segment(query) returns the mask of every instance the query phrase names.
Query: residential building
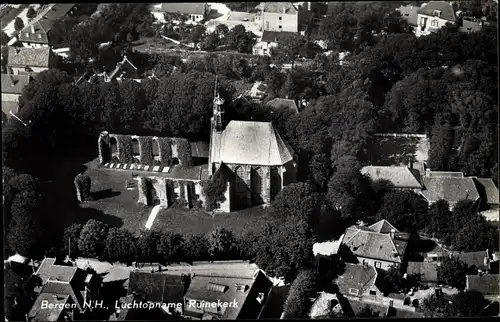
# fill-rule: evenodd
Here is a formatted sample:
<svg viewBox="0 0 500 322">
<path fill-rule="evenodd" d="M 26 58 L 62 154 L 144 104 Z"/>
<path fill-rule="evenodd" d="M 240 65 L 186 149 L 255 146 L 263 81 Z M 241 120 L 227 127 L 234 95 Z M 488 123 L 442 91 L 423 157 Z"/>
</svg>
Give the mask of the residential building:
<svg viewBox="0 0 500 322">
<path fill-rule="evenodd" d="M 499 198 L 499 191 L 495 184 L 491 178 L 481 178 L 473 177 L 474 182 L 481 198 L 484 204 L 489 208 L 494 208 L 494 209 L 498 208 L 500 203 Z"/>
<path fill-rule="evenodd" d="M 257 271 L 253 278 L 246 277 L 226 276 L 204 275 L 195 275 L 192 279 L 189 287 L 184 297 L 184 310 L 183 317 L 194 319 L 223 319 L 227 320 L 244 319 L 257 319 L 259 316 L 268 298 L 272 288 L 272 282 L 261 271 Z"/>
<path fill-rule="evenodd" d="M 43 289 L 30 310 L 26 317 L 28 321 L 71 321 L 75 320 L 75 311 L 74 307 L 75 303 L 72 297 L 68 294 L 54 293 L 48 292 Z"/>
<path fill-rule="evenodd" d="M 335 283 L 338 287 L 340 294 L 347 297 L 355 297 L 359 298 L 368 297 L 375 299 L 381 299 L 383 296 L 382 290 L 378 287 L 380 286 L 377 280 L 378 274 L 374 266 L 366 264 L 357 264 L 345 263 L 345 270 L 335 281 Z"/>
<path fill-rule="evenodd" d="M 11 116 L 10 112 L 14 114 L 18 113 L 19 102 L 19 98 L 22 94 L 24 87 L 30 83 L 31 77 L 28 75 L 18 75 L 2 74 L 1 77 L 2 103 L 2 110 L 7 116 L 9 119 Z"/>
<path fill-rule="evenodd" d="M 111 82 L 115 81 L 120 82 L 124 81 L 126 79 L 137 79 L 139 76 L 137 67 L 129 61 L 126 54 L 123 59 L 117 63 L 115 68 L 111 71 L 107 72 L 97 73 L 90 76 L 89 73 L 85 73 L 76 81 L 76 85 L 88 80 L 89 83 L 102 82 Z"/>
<path fill-rule="evenodd" d="M 450 256 L 450 252 L 442 247 L 438 245 L 434 245 L 436 246 L 431 250 L 430 251 L 423 254 L 422 254 L 424 258 L 424 262 L 432 262 L 437 263 L 442 262 L 445 258 Z M 422 239 L 425 240 L 425 238 Z"/>
<path fill-rule="evenodd" d="M 73 15 L 77 10 L 77 6 L 74 4 L 58 3 L 60 4 L 50 4 L 40 11 L 38 15 L 25 26 L 19 33 L 18 38 L 24 47 L 39 48 L 46 47 L 50 47 L 50 31 L 55 24 L 62 18 L 67 15 Z"/>
<path fill-rule="evenodd" d="M 488 250 L 473 252 L 465 252 L 456 254 L 456 257 L 461 261 L 465 263 L 470 267 L 474 268 L 482 272 L 492 272 L 492 270 L 498 272 L 498 263 L 499 259 L 497 257 L 495 253 L 491 253 L 491 251 L 487 249 Z"/>
<path fill-rule="evenodd" d="M 23 261 L 19 262 L 12 260 L 12 257 L 5 261 L 4 262 L 4 289 L 3 287 L 4 294 L 3 298 L 4 302 L 4 316 L 7 321 L 14 321 L 23 317 L 19 316 L 19 314 L 26 313 L 17 311 L 17 304 L 24 296 L 24 287 L 27 280 L 29 279 L 33 272 L 33 267 L 27 264 Z"/>
<path fill-rule="evenodd" d="M 198 23 L 204 20 L 207 16 L 210 11 L 210 6 L 206 3 L 172 3 L 162 3 L 159 11 L 163 13 L 177 13 L 188 16 L 188 22 L 193 23 Z"/>
<path fill-rule="evenodd" d="M 415 32 L 418 25 L 418 11 L 420 7 L 412 5 L 404 5 L 397 9 L 400 13 L 402 18 L 406 20 L 409 26 L 411 26 L 414 32 Z"/>
<path fill-rule="evenodd" d="M 281 39 L 291 36 L 295 34 L 294 32 L 288 32 L 284 31 L 282 32 L 268 31 L 264 31 L 262 36 L 260 40 L 254 45 L 253 50 L 254 55 L 266 55 L 271 56 L 271 48 L 277 48 Z"/>
<path fill-rule="evenodd" d="M 313 303 L 309 313 L 309 317 L 313 319 L 323 318 L 327 318 L 331 317 L 331 314 L 343 315 L 343 311 L 339 301 L 336 295 L 331 293 L 321 292 L 318 296 Z"/>
<path fill-rule="evenodd" d="M 436 31 L 446 25 L 447 23 L 456 24 L 458 20 L 454 11 L 453 4 L 447 1 L 432 1 L 422 6 L 417 12 L 418 26 L 415 33 L 417 37 L 424 36 Z"/>
<path fill-rule="evenodd" d="M 439 200 L 444 200 L 448 202 L 451 210 L 455 205 L 456 203 L 462 200 L 470 200 L 477 204 L 479 202 L 480 196 L 473 179 L 469 177 L 443 176 L 429 176 L 425 175 L 423 179 L 425 189 L 421 191 L 421 195 L 427 200 L 429 204 L 432 204 Z"/>
<path fill-rule="evenodd" d="M 487 300 L 500 302 L 500 275 L 496 274 L 480 274 L 478 275 L 466 275 L 466 290 L 475 290 L 480 292 Z"/>
<path fill-rule="evenodd" d="M 260 4 L 255 8 L 261 11 L 261 15 L 255 15 L 255 22 L 261 24 L 262 24 L 262 31 L 288 32 L 292 32 L 296 33 L 299 32 L 299 8 L 290 2 L 267 2 Z"/>
<path fill-rule="evenodd" d="M 438 265 L 437 263 L 427 262 L 408 262 L 407 271 L 407 275 L 417 275 L 421 277 L 419 283 L 429 287 L 436 286 L 438 283 L 437 269 Z"/>
<path fill-rule="evenodd" d="M 53 58 L 53 54 L 49 48 L 31 48 L 13 47 L 9 47 L 7 65 L 7 70 L 8 74 L 19 75 L 31 75 L 45 71 L 52 67 L 54 61 Z"/>
<path fill-rule="evenodd" d="M 412 190 L 417 192 L 422 190 L 421 176 L 418 170 L 407 167 L 397 166 L 366 166 L 361 169 L 361 173 L 370 177 L 373 181 L 378 180 L 385 180 L 389 181 L 393 184 L 395 189 L 405 189 Z"/>
<path fill-rule="evenodd" d="M 352 226 L 347 229 L 342 239 L 341 243 L 347 246 L 357 258 L 359 263 L 368 264 L 382 270 L 387 270 L 394 265 L 398 266 L 404 263 L 407 257 L 407 248 L 410 238 L 409 234 L 400 232 L 386 220 L 382 220 L 368 227 L 362 226 Z"/>
<path fill-rule="evenodd" d="M 299 110 L 297 103 L 295 100 L 286 98 L 276 98 L 266 103 L 266 107 L 267 105 L 273 112 L 277 112 L 277 113 L 281 112 L 288 111 L 292 112 L 294 114 L 298 114 Z"/>
</svg>

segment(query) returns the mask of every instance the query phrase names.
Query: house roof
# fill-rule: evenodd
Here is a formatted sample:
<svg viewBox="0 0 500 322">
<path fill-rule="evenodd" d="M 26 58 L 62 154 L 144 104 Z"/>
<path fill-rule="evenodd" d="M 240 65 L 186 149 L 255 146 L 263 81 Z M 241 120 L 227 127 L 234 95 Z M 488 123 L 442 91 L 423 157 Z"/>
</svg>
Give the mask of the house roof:
<svg viewBox="0 0 500 322">
<path fill-rule="evenodd" d="M 209 145 L 208 143 L 199 141 L 200 142 L 190 142 L 192 154 L 192 157 L 204 158 L 208 158 L 209 156 Z"/>
<path fill-rule="evenodd" d="M 184 276 L 157 273 L 139 272 L 131 272 L 129 279 L 128 296 L 134 292 L 147 301 L 169 303 L 182 303 L 185 290 Z"/>
<path fill-rule="evenodd" d="M 430 1 L 430 2 L 426 4 L 417 11 L 419 15 L 420 14 L 429 16 L 433 16 L 435 10 L 439 10 L 441 13 L 440 18 L 443 19 L 451 21 L 455 21 L 456 17 L 452 4 L 449 3 L 451 2 L 445 1 Z"/>
<path fill-rule="evenodd" d="M 368 226 L 368 228 L 375 232 L 379 233 L 386 234 L 391 232 L 391 230 L 398 231 L 395 227 L 386 220 L 384 219 L 381 220 L 375 223 L 370 226 Z"/>
<path fill-rule="evenodd" d="M 413 26 L 417 26 L 418 22 L 418 16 L 417 12 L 420 7 L 411 5 L 404 5 L 406 6 L 402 6 L 397 10 L 400 12 L 403 19 L 407 20 L 408 24 Z"/>
<path fill-rule="evenodd" d="M 291 99 L 275 98 L 267 103 L 266 105 L 272 108 L 272 110 L 276 112 L 289 110 L 296 114 L 299 112 L 295 100 Z"/>
<path fill-rule="evenodd" d="M 50 48 L 37 48 L 15 47 L 9 47 L 8 56 L 8 66 L 19 67 L 33 66 L 38 67 L 49 67 L 50 53 Z"/>
<path fill-rule="evenodd" d="M 470 200 L 475 201 L 480 197 L 472 178 L 438 177 L 425 177 L 423 178 L 425 189 L 420 193 L 430 202 L 435 202 L 441 199 L 449 202 L 450 203 L 455 203 L 461 200 Z"/>
<path fill-rule="evenodd" d="M 408 262 L 407 273 L 409 275 L 420 275 L 422 282 L 438 282 L 437 271 L 437 264 L 428 262 Z"/>
<path fill-rule="evenodd" d="M 339 302 L 336 294 L 327 293 L 325 292 L 321 292 L 314 302 L 310 310 L 309 315 L 311 318 L 315 318 L 325 316 L 327 316 L 331 309 L 336 306 Z"/>
<path fill-rule="evenodd" d="M 264 12 L 267 13 L 278 13 L 283 14 L 281 13 L 290 14 L 296 14 L 298 11 L 296 7 L 290 2 L 267 2 L 265 3 L 261 3 L 254 8 L 261 10 L 264 6 Z"/>
<path fill-rule="evenodd" d="M 56 23 L 63 17 L 73 8 L 75 4 L 63 3 L 57 4 L 50 4 L 22 30 L 19 34 L 19 39 L 21 42 L 26 41 L 38 43 L 43 43 L 47 44 L 48 42 L 47 34 Z M 32 33 L 32 25 L 34 28 L 35 33 Z"/>
<path fill-rule="evenodd" d="M 481 21 L 473 21 L 465 19 L 462 19 L 462 23 L 459 29 L 462 32 L 476 32 L 482 30 L 482 25 Z"/>
<path fill-rule="evenodd" d="M 373 266 L 369 265 L 362 265 L 347 263 L 345 263 L 345 270 L 341 275 L 337 277 L 336 282 L 340 293 L 344 295 L 355 295 L 350 293 L 349 289 L 358 289 L 358 295 L 361 296 L 365 291 L 369 290 L 374 287 L 377 276 L 376 270 Z"/>
<path fill-rule="evenodd" d="M 351 249 L 354 255 L 369 258 L 379 259 L 391 262 L 400 263 L 405 253 L 409 238 L 408 234 L 397 231 L 395 232 L 394 239 L 391 238 L 389 233 L 378 233 L 368 227 L 351 226 L 346 231 L 342 243 Z M 376 223 L 376 227 L 381 225 L 380 223 Z"/>
<path fill-rule="evenodd" d="M 500 292 L 500 275 L 496 274 L 484 274 L 482 275 L 467 275 L 466 280 L 466 288 L 467 290 L 471 289 L 476 290 L 480 292 L 484 295 L 498 295 Z"/>
<path fill-rule="evenodd" d="M 67 294 L 59 294 L 41 293 L 37 298 L 31 309 L 28 314 L 28 319 L 36 321 L 58 321 L 61 314 L 63 310 L 63 305 L 68 303 L 70 296 Z M 42 308 L 42 303 L 47 303 L 47 308 Z"/>
<path fill-rule="evenodd" d="M 79 269 L 77 267 L 60 265 L 55 265 L 55 258 L 45 258 L 42 262 L 35 274 L 39 276 L 42 280 L 44 284 L 49 280 L 64 282 L 70 283 L 73 279 Z"/>
<path fill-rule="evenodd" d="M 494 204 L 498 205 L 499 203 L 499 190 L 495 185 L 495 184 L 492 179 L 488 178 L 473 178 L 474 182 L 475 182 L 479 192 L 481 196 L 485 199 L 488 204 Z"/>
<path fill-rule="evenodd" d="M 451 177 L 462 178 L 464 177 L 463 172 L 454 172 L 436 171 L 426 171 L 425 176 L 428 177 Z"/>
<path fill-rule="evenodd" d="M 315 243 L 313 246 L 313 254 L 315 255 L 319 254 L 320 255 L 324 255 L 328 256 L 330 255 L 337 254 L 343 237 L 342 235 L 338 240 L 328 241 L 320 243 Z"/>
<path fill-rule="evenodd" d="M 368 176 L 373 180 L 378 180 L 382 179 L 387 180 L 393 183 L 396 188 L 408 188 L 417 189 L 422 188 L 420 181 L 420 174 L 418 170 L 412 169 L 405 166 L 366 166 L 361 169 L 361 173 Z"/>
<path fill-rule="evenodd" d="M 270 166 L 277 165 L 283 165 L 293 160 L 294 151 L 281 137 L 271 122 L 239 121 L 231 120 L 222 133 L 212 132 L 211 162 L 223 162 L 229 164 L 244 164 Z"/>
<path fill-rule="evenodd" d="M 1 92 L 3 93 L 10 94 L 14 94 L 21 95 L 24 87 L 28 84 L 30 80 L 30 76 L 26 75 L 19 75 L 1 74 Z"/>
<path fill-rule="evenodd" d="M 484 251 L 470 252 L 468 252 L 460 253 L 456 255 L 459 260 L 465 263 L 469 266 L 471 267 L 475 267 L 478 269 L 485 270 L 488 268 L 485 262 L 485 259 L 489 257 L 488 253 L 485 249 Z"/>
<path fill-rule="evenodd" d="M 188 290 L 184 298 L 191 299 L 200 301 L 215 302 L 219 300 L 222 302 L 229 302 L 236 301 L 239 307 L 233 307 L 221 308 L 221 318 L 227 320 L 233 320 L 239 318 L 256 318 L 261 310 L 263 305 L 267 299 L 268 294 L 272 287 L 272 283 L 260 270 L 254 278 L 230 276 L 216 276 L 198 275 L 193 277 Z M 264 297 L 261 303 L 256 300 L 259 293 L 263 293 Z M 183 309 L 189 312 L 189 305 Z"/>
<path fill-rule="evenodd" d="M 269 31 L 265 30 L 263 33 L 261 40 L 261 42 L 278 42 L 282 39 L 293 35 L 297 33 L 292 32 L 280 31 L 282 32 Z"/>
<path fill-rule="evenodd" d="M 183 14 L 204 15 L 205 13 L 205 9 L 207 5 L 206 3 L 162 3 L 161 5 L 160 12 L 179 13 Z"/>
<path fill-rule="evenodd" d="M 123 60 L 120 62 L 118 62 L 115 68 L 108 76 L 111 80 L 120 75 L 117 74 L 123 69 L 127 67 L 129 68 L 134 72 L 138 71 L 137 70 L 137 67 L 130 62 L 127 58 L 127 56 L 124 56 Z"/>
</svg>

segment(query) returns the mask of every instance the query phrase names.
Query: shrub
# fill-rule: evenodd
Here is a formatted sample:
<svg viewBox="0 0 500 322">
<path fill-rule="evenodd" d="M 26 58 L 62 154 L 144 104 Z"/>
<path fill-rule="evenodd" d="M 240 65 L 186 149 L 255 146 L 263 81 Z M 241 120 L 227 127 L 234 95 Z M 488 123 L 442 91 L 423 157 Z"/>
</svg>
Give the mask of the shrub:
<svg viewBox="0 0 500 322">
<path fill-rule="evenodd" d="M 21 18 L 17 17 L 16 16 L 14 23 L 14 27 L 16 31 L 20 31 L 21 30 L 25 27 L 24 24 L 23 20 Z"/>
<path fill-rule="evenodd" d="M 78 174 L 75 178 L 74 182 L 76 186 L 80 193 L 80 197 L 82 202 L 86 201 L 91 200 L 91 192 L 90 194 L 91 188 L 91 180 L 89 176 L 81 174 Z"/>
<path fill-rule="evenodd" d="M 78 242 L 78 248 L 83 255 L 89 257 L 96 258 L 100 258 L 104 255 L 105 243 L 108 233 L 108 226 L 105 224 L 99 221 L 91 219 L 86 223 L 81 232 Z"/>
<path fill-rule="evenodd" d="M 222 171 L 217 171 L 212 177 L 207 180 L 202 181 L 201 185 L 202 185 L 204 196 L 205 194 L 205 206 L 206 210 L 211 211 L 219 208 L 221 203 L 225 201 L 226 199 L 224 195 L 227 189 L 227 183 L 221 172 Z"/>
<path fill-rule="evenodd" d="M 145 137 L 139 137 L 138 141 L 139 141 L 140 146 L 141 150 L 140 161 L 141 164 L 150 165 L 155 165 L 153 156 L 152 145 L 152 137 L 148 136 L 143 136 Z"/>
<path fill-rule="evenodd" d="M 152 187 L 152 182 L 150 178 L 143 177 L 141 181 L 141 185 L 140 187 L 141 191 L 146 197 L 146 203 L 148 206 L 151 205 L 152 201 L 152 197 L 151 193 Z"/>
<path fill-rule="evenodd" d="M 307 315 L 311 307 L 311 302 L 308 298 L 315 296 L 318 289 L 318 285 L 317 277 L 314 271 L 307 270 L 300 273 L 291 285 L 289 294 L 284 305 L 284 318 L 307 318 Z"/>
<path fill-rule="evenodd" d="M 176 139 L 177 148 L 179 163 L 183 166 L 192 166 L 193 164 L 191 146 L 189 141 L 185 139 Z"/>
<path fill-rule="evenodd" d="M 132 163 L 133 161 L 133 157 L 132 140 L 130 135 L 116 135 L 117 143 L 118 141 L 119 151 L 119 160 L 123 163 Z"/>
<path fill-rule="evenodd" d="M 36 16 L 36 12 L 33 7 L 29 7 L 29 8 L 26 14 L 26 17 L 30 19 L 34 18 Z"/>
</svg>

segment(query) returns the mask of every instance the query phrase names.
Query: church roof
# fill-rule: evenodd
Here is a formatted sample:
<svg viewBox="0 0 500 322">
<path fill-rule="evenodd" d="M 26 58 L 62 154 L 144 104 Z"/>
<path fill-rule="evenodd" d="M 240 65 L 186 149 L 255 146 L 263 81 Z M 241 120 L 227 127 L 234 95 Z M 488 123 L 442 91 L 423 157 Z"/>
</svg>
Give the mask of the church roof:
<svg viewBox="0 0 500 322">
<path fill-rule="evenodd" d="M 293 159 L 294 152 L 291 148 L 281 137 L 271 122 L 237 121 L 231 120 L 222 133 L 213 133 L 211 152 L 211 161 L 216 163 L 223 162 L 229 164 L 242 164 L 261 165 L 268 166 L 285 164 Z"/>
</svg>

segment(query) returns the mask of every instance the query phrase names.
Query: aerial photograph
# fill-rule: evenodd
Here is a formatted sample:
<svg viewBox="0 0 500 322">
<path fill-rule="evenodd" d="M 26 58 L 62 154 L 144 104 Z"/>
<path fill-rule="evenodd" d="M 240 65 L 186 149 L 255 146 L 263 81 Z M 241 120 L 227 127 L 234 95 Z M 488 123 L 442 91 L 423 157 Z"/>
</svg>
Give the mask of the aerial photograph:
<svg viewBox="0 0 500 322">
<path fill-rule="evenodd" d="M 499 149 L 498 0 L 462 0 L 458 1 L 389 1 L 89 3 L 0 4 L 2 117 L 3 312 L 5 321 L 242 320 L 395 318 L 400 319 L 481 317 L 500 317 L 500 250 Z"/>
</svg>

